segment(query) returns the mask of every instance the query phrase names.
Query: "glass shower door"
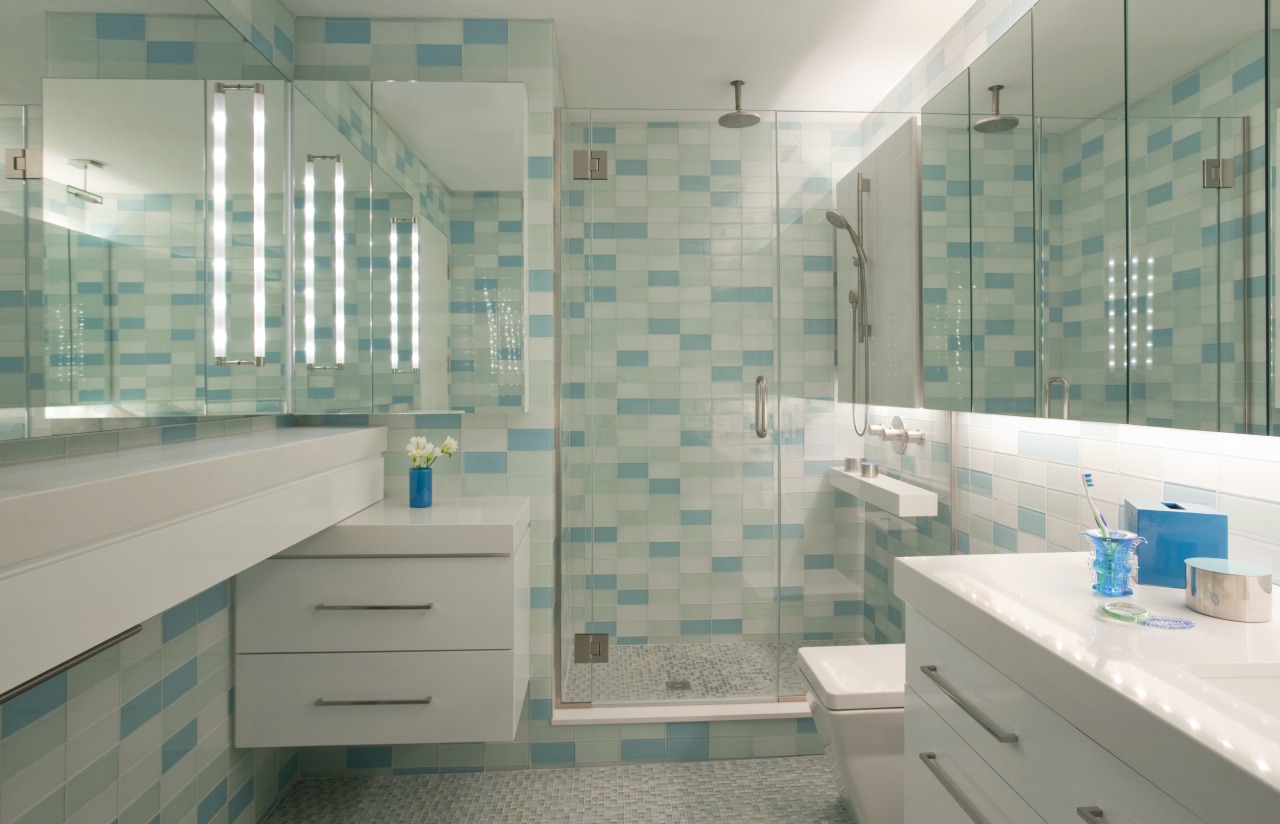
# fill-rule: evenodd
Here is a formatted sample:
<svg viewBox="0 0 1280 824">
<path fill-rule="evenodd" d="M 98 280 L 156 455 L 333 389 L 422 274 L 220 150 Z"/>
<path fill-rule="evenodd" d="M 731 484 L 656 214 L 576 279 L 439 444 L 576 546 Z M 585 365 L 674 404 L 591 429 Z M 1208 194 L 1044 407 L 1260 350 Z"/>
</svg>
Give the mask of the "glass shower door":
<svg viewBox="0 0 1280 824">
<path fill-rule="evenodd" d="M 25 437 L 27 428 L 27 397 L 29 362 L 27 355 L 28 336 L 27 313 L 27 223 L 26 219 L 27 183 L 21 180 L 0 179 L 0 326 L 5 332 L 0 339 L 0 440 Z M 17 105 L 0 106 L 0 134 L 6 147 L 24 147 L 26 143 L 25 107 Z"/>
<path fill-rule="evenodd" d="M 566 343 L 562 398 L 569 451 L 579 442 L 586 470 L 567 474 L 565 493 L 563 632 L 605 634 L 610 646 L 608 663 L 576 664 L 566 636 L 561 699 L 606 704 L 772 700 L 777 696 L 778 577 L 777 354 L 774 128 L 771 118 L 750 129 L 728 130 L 716 125 L 717 113 L 595 112 L 565 125 L 564 155 L 576 149 L 606 151 L 608 180 L 563 180 Z"/>
</svg>

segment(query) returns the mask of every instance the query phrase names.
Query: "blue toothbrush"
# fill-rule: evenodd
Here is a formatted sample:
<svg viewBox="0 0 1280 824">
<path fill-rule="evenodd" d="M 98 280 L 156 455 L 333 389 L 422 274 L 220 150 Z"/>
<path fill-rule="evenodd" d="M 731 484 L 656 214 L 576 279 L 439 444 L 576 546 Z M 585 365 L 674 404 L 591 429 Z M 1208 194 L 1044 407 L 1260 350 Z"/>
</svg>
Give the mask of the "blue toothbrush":
<svg viewBox="0 0 1280 824">
<path fill-rule="evenodd" d="M 1082 480 L 1087 500 L 1095 521 L 1100 531 L 1101 536 L 1104 540 L 1110 537 L 1108 527 L 1105 520 L 1093 500 L 1091 495 L 1090 490 L 1094 485 L 1092 474 L 1087 472 L 1082 474 Z"/>
</svg>

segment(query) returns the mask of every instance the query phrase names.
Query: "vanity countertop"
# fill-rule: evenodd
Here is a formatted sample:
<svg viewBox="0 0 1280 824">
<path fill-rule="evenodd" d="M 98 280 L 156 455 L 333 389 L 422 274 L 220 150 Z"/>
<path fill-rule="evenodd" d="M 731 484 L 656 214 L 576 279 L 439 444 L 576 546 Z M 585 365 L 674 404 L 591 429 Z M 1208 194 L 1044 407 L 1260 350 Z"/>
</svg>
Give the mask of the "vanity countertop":
<svg viewBox="0 0 1280 824">
<path fill-rule="evenodd" d="M 1280 664 L 1280 621 L 1247 625 L 1203 616 L 1186 608 L 1182 589 L 1140 586 L 1126 598 L 1105 598 L 1092 591 L 1085 553 L 900 558 L 895 565 L 895 594 L 1205 821 L 1275 822 L 1280 811 L 1280 714 Z M 1190 619 L 1195 626 L 1188 630 L 1161 630 L 1101 617 L 1098 606 L 1117 599 L 1147 606 L 1152 614 Z"/>
<path fill-rule="evenodd" d="M 389 556 L 422 556 L 511 555 L 517 550 L 530 526 L 530 501 L 525 497 L 475 497 L 437 498 L 430 508 L 410 508 L 406 498 L 383 499 L 283 552 L 278 557 L 323 557 L 368 555 Z"/>
</svg>

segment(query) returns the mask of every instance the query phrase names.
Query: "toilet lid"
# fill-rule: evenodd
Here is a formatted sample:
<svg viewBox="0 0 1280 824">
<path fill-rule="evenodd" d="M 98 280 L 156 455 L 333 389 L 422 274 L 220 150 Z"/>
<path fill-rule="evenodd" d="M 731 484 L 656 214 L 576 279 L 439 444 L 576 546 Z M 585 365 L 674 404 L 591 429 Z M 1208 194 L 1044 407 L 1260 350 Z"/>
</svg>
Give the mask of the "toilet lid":
<svg viewBox="0 0 1280 824">
<path fill-rule="evenodd" d="M 904 706 L 905 644 L 860 645 L 809 647 L 799 649 L 799 666 L 812 691 L 828 710 L 843 710 L 899 708 Z"/>
</svg>

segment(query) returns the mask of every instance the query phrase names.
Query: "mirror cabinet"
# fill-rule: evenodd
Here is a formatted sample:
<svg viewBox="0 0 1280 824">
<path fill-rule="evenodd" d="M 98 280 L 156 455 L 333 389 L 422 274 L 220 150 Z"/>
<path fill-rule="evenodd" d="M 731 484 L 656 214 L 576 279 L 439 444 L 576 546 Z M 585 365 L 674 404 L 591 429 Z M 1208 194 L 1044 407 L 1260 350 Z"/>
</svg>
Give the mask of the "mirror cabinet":
<svg viewBox="0 0 1280 824">
<path fill-rule="evenodd" d="M 921 110 L 926 405 L 933 408 L 1234 432 L 1265 433 L 1269 410 L 1268 199 L 1265 5 L 1255 0 L 1236 0 L 1210 8 L 1185 0 L 1173 11 L 1166 0 L 1041 0 Z"/>
</svg>

